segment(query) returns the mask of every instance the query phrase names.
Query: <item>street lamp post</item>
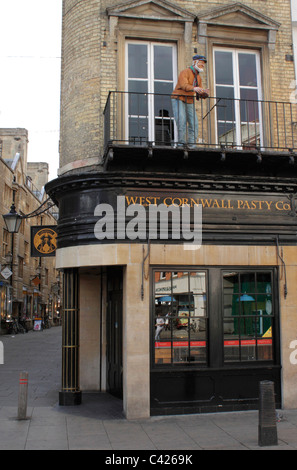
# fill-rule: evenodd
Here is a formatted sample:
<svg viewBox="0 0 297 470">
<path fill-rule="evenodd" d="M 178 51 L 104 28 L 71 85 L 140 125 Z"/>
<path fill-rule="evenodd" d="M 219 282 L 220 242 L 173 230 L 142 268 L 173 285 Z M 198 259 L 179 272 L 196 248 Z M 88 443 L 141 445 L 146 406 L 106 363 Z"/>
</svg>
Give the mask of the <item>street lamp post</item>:
<svg viewBox="0 0 297 470">
<path fill-rule="evenodd" d="M 9 233 L 17 233 L 19 230 L 22 220 L 23 217 L 17 213 L 15 208 L 15 204 L 13 203 L 10 209 L 9 213 L 3 215 L 3 218 L 7 229 Z"/>
<path fill-rule="evenodd" d="M 15 200 L 15 191 L 13 191 L 13 202 L 11 206 L 10 211 L 8 214 L 4 214 L 3 217 L 6 227 L 7 231 L 11 234 L 11 251 L 10 255 L 11 257 L 10 262 L 11 274 L 10 278 L 11 292 L 12 298 L 13 296 L 13 267 L 14 245 L 14 234 L 18 232 L 22 221 L 22 216 L 21 216 L 16 212 L 14 200 Z M 13 313 L 11 310 L 11 314 Z"/>
<path fill-rule="evenodd" d="M 24 219 L 35 217 L 40 215 L 48 210 L 56 204 L 48 202 L 50 198 L 46 199 L 38 208 L 30 213 L 25 215 L 21 215 L 16 211 L 15 204 L 15 189 L 13 189 L 13 202 L 10 209 L 10 212 L 2 215 L 8 232 L 11 233 L 11 250 L 12 262 L 11 267 L 12 269 L 13 263 L 13 258 L 14 252 L 13 254 L 14 242 L 14 234 L 18 232 L 20 228 L 21 224 Z M 11 276 L 11 290 L 13 287 L 12 278 L 13 274 Z M 14 271 L 11 269 L 12 272 Z"/>
</svg>

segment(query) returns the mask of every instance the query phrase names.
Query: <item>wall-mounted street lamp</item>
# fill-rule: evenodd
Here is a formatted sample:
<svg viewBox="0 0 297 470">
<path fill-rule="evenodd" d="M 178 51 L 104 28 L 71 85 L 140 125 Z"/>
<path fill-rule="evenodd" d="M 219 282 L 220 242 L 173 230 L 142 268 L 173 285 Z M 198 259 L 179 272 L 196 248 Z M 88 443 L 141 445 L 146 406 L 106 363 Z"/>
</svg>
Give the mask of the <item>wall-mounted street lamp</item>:
<svg viewBox="0 0 297 470">
<path fill-rule="evenodd" d="M 3 217 L 6 227 L 9 233 L 17 233 L 19 230 L 22 220 L 22 216 L 17 213 L 15 207 L 14 203 L 13 203 L 8 214 L 4 214 Z"/>
<path fill-rule="evenodd" d="M 32 217 L 38 216 L 45 212 L 55 205 L 54 203 L 50 204 L 44 209 L 40 211 L 40 210 L 49 200 L 49 198 L 40 205 L 37 209 L 30 213 L 25 215 L 21 215 L 16 212 L 14 201 L 10 209 L 10 212 L 1 216 L 3 217 L 6 227 L 9 233 L 17 233 L 19 230 L 22 220 L 25 219 Z"/>
</svg>

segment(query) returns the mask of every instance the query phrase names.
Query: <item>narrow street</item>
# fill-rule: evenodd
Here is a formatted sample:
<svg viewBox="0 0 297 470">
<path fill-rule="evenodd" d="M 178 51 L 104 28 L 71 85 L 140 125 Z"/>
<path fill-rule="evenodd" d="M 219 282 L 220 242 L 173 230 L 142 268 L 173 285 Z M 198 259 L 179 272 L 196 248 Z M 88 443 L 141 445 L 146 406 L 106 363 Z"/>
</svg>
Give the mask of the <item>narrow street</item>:
<svg viewBox="0 0 297 470">
<path fill-rule="evenodd" d="M 4 364 L 0 366 L 0 406 L 17 406 L 19 377 L 20 372 L 25 371 L 29 373 L 28 402 L 28 406 L 51 406 L 58 402 L 58 395 L 61 385 L 61 339 L 62 327 L 60 326 L 40 331 L 29 331 L 28 333 L 13 335 L 1 335 L 0 340 L 3 344 L 4 350 Z"/>
<path fill-rule="evenodd" d="M 132 456 L 134 450 L 146 450 L 149 454 L 141 454 L 145 459 L 158 450 L 172 451 L 181 455 L 185 452 L 197 459 L 196 450 L 209 449 L 245 450 L 250 449 L 259 450 L 258 441 L 258 412 L 226 413 L 152 417 L 148 419 L 127 421 L 122 414 L 122 402 L 109 394 L 101 393 L 84 394 L 82 406 L 59 407 L 58 398 L 61 382 L 61 327 L 54 327 L 41 332 L 30 332 L 26 334 L 0 336 L 0 340 L 4 347 L 4 364 L 0 366 L 0 450 L 103 450 L 111 452 L 115 450 L 130 450 Z M 281 411 L 281 417 L 278 423 L 278 445 L 265 449 L 292 450 L 297 448 L 297 410 Z M 19 375 L 21 371 L 27 371 L 29 375 L 28 398 L 28 418 L 24 420 L 17 420 Z M 104 463 L 105 454 L 101 454 Z"/>
</svg>

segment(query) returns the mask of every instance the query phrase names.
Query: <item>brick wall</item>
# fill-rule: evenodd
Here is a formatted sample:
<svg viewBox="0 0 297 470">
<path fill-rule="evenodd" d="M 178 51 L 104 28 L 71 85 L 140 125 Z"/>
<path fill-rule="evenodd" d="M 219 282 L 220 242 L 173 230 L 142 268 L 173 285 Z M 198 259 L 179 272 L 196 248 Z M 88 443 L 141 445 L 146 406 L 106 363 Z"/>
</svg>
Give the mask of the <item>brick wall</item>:
<svg viewBox="0 0 297 470">
<path fill-rule="evenodd" d="M 119 74 L 124 72 L 118 67 L 123 51 L 118 50 L 119 45 L 116 25 L 113 35 L 111 31 L 106 8 L 122 3 L 117 0 L 64 0 L 63 7 L 62 74 L 61 115 L 60 161 L 60 174 L 70 171 L 80 171 L 81 168 L 98 171 L 102 157 L 103 131 L 103 111 L 109 91 L 117 89 Z M 276 36 L 275 49 L 269 53 L 270 82 L 269 87 L 271 100 L 288 101 L 293 90 L 295 76 L 293 62 L 286 60 L 286 55 L 293 55 L 290 0 L 283 0 L 280 4 L 279 0 L 245 0 L 244 5 L 254 9 L 281 24 Z M 195 0 L 188 1 L 174 0 L 171 4 L 186 10 L 198 16 L 205 11 L 231 4 L 229 0 L 210 2 Z M 194 48 L 198 48 L 199 52 L 204 53 L 206 45 L 198 43 L 197 23 L 195 20 L 192 31 L 192 47 L 187 48 L 187 60 L 189 60 Z"/>
</svg>

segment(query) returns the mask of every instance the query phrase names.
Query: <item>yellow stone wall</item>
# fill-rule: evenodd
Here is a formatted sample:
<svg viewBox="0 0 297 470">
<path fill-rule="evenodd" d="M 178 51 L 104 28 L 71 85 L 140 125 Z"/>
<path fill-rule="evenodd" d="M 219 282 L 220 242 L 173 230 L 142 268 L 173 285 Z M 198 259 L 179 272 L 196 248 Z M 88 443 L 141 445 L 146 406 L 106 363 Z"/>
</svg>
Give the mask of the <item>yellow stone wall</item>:
<svg viewBox="0 0 297 470">
<path fill-rule="evenodd" d="M 185 24 L 181 22 L 164 21 L 161 15 L 159 21 L 146 20 L 150 13 L 149 4 L 132 12 L 141 19 L 117 17 L 109 18 L 107 9 L 120 4 L 131 3 L 114 0 L 64 0 L 63 4 L 61 102 L 60 161 L 60 174 L 77 171 L 82 168 L 98 171 L 102 162 L 104 129 L 103 114 L 109 92 L 115 90 L 124 91 L 125 61 L 125 39 L 130 38 L 139 39 L 177 41 L 178 47 L 178 71 L 191 63 L 192 56 L 195 50 L 211 59 L 213 42 L 230 47 L 253 47 L 260 50 L 264 100 L 289 101 L 295 86 L 294 62 L 285 59 L 293 54 L 290 0 L 283 0 L 280 7 L 280 0 L 245 0 L 242 4 L 280 24 L 274 44 L 268 44 L 267 29 L 234 29 L 211 26 L 205 37 L 198 34 L 198 20 L 193 21 L 185 32 Z M 187 11 L 197 18 L 205 12 L 232 4 L 229 0 L 225 0 L 210 2 L 198 0 L 187 1 L 173 0 L 169 4 Z M 214 96 L 212 70 L 212 65 L 210 59 L 203 77 L 203 84 L 210 87 L 212 96 Z M 235 14 L 233 25 L 238 21 Z"/>
</svg>

